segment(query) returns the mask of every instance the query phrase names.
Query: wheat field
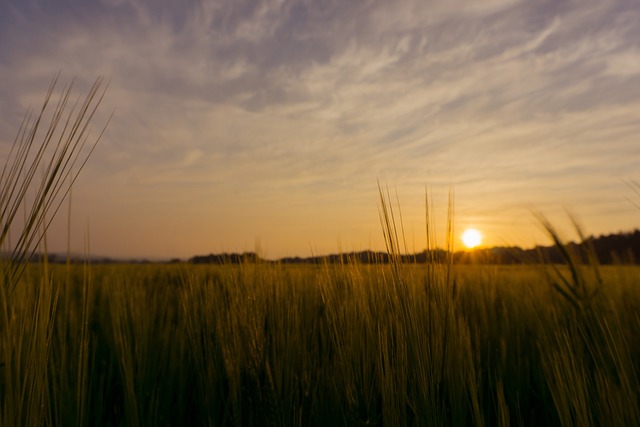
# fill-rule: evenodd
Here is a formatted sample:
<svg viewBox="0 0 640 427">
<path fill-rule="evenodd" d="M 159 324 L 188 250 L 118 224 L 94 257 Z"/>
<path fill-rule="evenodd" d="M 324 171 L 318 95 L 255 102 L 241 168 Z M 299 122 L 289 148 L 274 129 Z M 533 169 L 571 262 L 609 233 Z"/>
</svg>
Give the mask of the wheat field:
<svg viewBox="0 0 640 427">
<path fill-rule="evenodd" d="M 454 266 L 447 284 L 445 266 L 400 266 L 395 274 L 388 265 L 345 265 L 289 266 L 265 263 L 219 266 L 163 265 L 29 266 L 13 294 L 2 293 L 0 393 L 3 425 L 549 425 L 637 425 L 639 417 L 637 374 L 640 368 L 638 267 L 602 268 L 603 291 L 579 309 L 553 289 L 541 267 Z M 401 280 L 407 293 L 399 293 L 396 280 Z"/>
</svg>

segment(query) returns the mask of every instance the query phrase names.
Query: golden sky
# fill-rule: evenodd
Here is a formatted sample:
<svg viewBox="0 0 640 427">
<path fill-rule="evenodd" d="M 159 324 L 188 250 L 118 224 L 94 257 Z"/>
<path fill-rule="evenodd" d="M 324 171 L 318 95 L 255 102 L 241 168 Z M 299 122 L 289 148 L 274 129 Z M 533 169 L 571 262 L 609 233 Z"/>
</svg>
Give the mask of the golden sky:
<svg viewBox="0 0 640 427">
<path fill-rule="evenodd" d="M 627 0 L 541 1 L 496 0 L 472 2 L 462 1 L 223 0 L 182 2 L 149 0 L 57 1 L 7 0 L 0 3 L 0 153 L 5 156 L 28 107 L 39 108 L 52 77 L 58 72 L 65 83 L 76 77 L 76 95 L 83 95 L 99 74 L 111 83 L 95 122 L 96 134 L 113 109 L 116 115 L 73 190 L 71 241 L 73 251 L 82 252 L 88 229 L 91 254 L 121 257 L 186 257 L 214 252 L 254 250 L 257 244 L 269 258 L 384 248 L 378 213 L 377 179 L 398 193 L 410 250 L 424 248 L 424 190 L 430 188 L 442 246 L 449 186 L 454 187 L 456 234 L 473 225 L 483 232 L 486 246 L 549 244 L 531 211 L 543 212 L 572 239 L 565 210 L 575 214 L 589 235 L 636 229 L 640 212 L 626 198 L 640 199 L 626 182 L 640 179 L 640 2 Z M 67 213 L 62 211 L 47 239 L 51 251 L 67 248 Z"/>
</svg>

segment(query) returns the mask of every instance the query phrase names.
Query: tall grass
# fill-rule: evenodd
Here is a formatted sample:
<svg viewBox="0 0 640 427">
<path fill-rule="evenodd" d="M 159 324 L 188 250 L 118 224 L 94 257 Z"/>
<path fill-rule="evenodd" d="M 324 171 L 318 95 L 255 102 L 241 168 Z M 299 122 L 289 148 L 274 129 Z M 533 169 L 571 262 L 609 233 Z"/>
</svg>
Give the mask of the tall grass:
<svg viewBox="0 0 640 427">
<path fill-rule="evenodd" d="M 3 425 L 571 425 L 636 424 L 638 407 L 637 384 L 640 350 L 637 338 L 640 271 L 635 267 L 602 267 L 603 293 L 607 302 L 594 305 L 593 335 L 601 347 L 592 349 L 572 306 L 546 283 L 544 274 L 537 267 L 453 266 L 457 291 L 447 288 L 443 270 L 439 282 L 424 286 L 428 277 L 424 265 L 403 265 L 401 269 L 407 289 L 406 312 L 394 288 L 394 274 L 389 265 L 350 265 L 289 266 L 274 264 L 247 264 L 222 266 L 73 266 L 69 275 L 65 266 L 51 266 L 46 283 L 41 266 L 29 266 L 15 292 L 16 304 L 8 308 L 12 362 L 1 368 L 0 389 Z"/>
<path fill-rule="evenodd" d="M 566 263 L 565 271 L 554 265 L 552 275 L 547 275 L 547 279 L 569 307 L 561 312 L 554 313 L 554 317 L 566 327 L 559 330 L 549 330 L 541 337 L 550 351 L 543 358 L 543 367 L 549 380 L 550 392 L 559 409 L 559 416 L 563 425 L 633 425 L 640 422 L 640 409 L 638 403 L 640 388 L 637 367 L 631 354 L 629 336 L 623 332 L 631 324 L 637 324 L 638 317 L 628 318 L 628 312 L 619 309 L 618 302 L 613 301 L 610 294 L 603 292 L 605 286 L 595 252 L 588 242 L 576 221 L 572 218 L 575 230 L 581 241 L 584 254 L 576 253 L 568 246 L 564 244 L 557 231 L 549 222 L 541 218 L 542 223 L 560 251 Z"/>
<path fill-rule="evenodd" d="M 91 122 L 106 91 L 101 77 L 97 79 L 82 103 L 70 100 L 73 84 L 65 85 L 51 113 L 49 109 L 58 81 L 57 75 L 48 89 L 42 107 L 35 116 L 29 110 L 20 126 L 0 174 L 0 249 L 10 250 L 9 262 L 3 262 L 3 284 L 11 291 L 26 263 L 33 255 L 74 183 L 100 139 L 104 131 L 87 147 Z M 17 240 L 9 249 L 7 245 L 12 231 L 17 231 Z M 21 210 L 25 212 L 24 223 L 16 224 Z"/>
<path fill-rule="evenodd" d="M 401 261 L 399 236 L 404 234 L 401 220 L 399 232 L 395 218 L 396 214 L 389 202 L 389 191 L 385 193 L 379 185 L 382 226 L 393 273 L 391 290 L 395 289 L 397 297 L 390 311 L 389 330 L 394 332 L 392 337 L 383 337 L 382 342 L 390 343 L 394 340 L 401 345 L 389 348 L 383 345 L 381 349 L 382 360 L 394 368 L 385 366 L 384 373 L 389 374 L 382 402 L 389 401 L 387 420 L 390 425 L 410 423 L 420 425 L 465 425 L 472 420 L 474 425 L 484 425 L 477 392 L 477 369 L 471 358 L 471 337 L 468 325 L 460 321 L 458 298 L 453 268 L 454 237 L 453 220 L 454 214 L 453 191 L 450 190 L 446 234 L 446 257 L 443 265 L 428 255 L 423 287 L 410 291 L 407 281 L 412 279 L 412 274 Z M 430 215 L 428 195 L 425 191 L 427 253 L 435 249 L 435 238 L 429 234 L 436 228 L 434 218 Z"/>
<path fill-rule="evenodd" d="M 10 149 L 0 175 L 0 247 L 2 251 L 0 285 L 0 425 L 57 425 L 67 417 L 59 411 L 63 407 L 57 404 L 66 389 L 61 383 L 68 380 L 75 381 L 72 390 L 78 402 L 76 417 L 78 425 L 82 423 L 86 386 L 88 349 L 87 344 L 88 298 L 83 301 L 81 318 L 69 318 L 69 324 L 64 327 L 68 333 L 60 335 L 56 322 L 61 283 L 53 281 L 46 258 L 46 232 L 103 133 L 88 145 L 90 124 L 105 93 L 102 79 L 98 78 L 83 101 L 71 101 L 72 84 L 66 85 L 56 101 L 52 100 L 59 80 L 56 75 L 48 89 L 42 107 L 37 113 L 27 112 Z M 40 274 L 22 280 L 23 273 L 38 248 L 45 252 Z M 67 330 L 72 325 L 79 328 L 80 336 Z M 77 357 L 69 373 L 67 359 Z M 70 307 L 61 316 L 73 316 L 74 308 Z M 49 371 L 53 362 L 58 370 Z M 21 223 L 19 214 L 22 210 L 24 214 Z M 54 102 L 53 111 L 48 107 Z"/>
</svg>

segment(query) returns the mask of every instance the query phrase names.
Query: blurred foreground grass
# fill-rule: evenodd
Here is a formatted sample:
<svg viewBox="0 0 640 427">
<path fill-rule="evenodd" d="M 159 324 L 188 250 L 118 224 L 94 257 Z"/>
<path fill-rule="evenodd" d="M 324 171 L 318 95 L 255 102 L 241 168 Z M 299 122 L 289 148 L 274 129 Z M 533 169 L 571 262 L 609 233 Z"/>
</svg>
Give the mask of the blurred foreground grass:
<svg viewBox="0 0 640 427">
<path fill-rule="evenodd" d="M 550 286 L 543 267 L 452 266 L 427 266 L 343 265 L 289 266 L 261 263 L 223 266 L 158 265 L 29 266 L 12 294 L 0 294 L 0 420 L 2 425 L 133 425 L 534 425 L 639 425 L 638 376 L 640 369 L 640 267 L 602 267 L 602 292 L 590 302 L 588 322 Z M 407 295 L 399 294 L 397 280 L 401 280 Z"/>
</svg>

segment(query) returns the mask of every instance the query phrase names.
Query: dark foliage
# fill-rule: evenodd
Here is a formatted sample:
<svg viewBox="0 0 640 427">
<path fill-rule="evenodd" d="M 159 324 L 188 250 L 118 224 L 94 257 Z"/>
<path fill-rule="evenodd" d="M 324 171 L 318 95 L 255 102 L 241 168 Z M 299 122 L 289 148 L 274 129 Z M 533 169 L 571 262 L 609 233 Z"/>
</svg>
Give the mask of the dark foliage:
<svg viewBox="0 0 640 427">
<path fill-rule="evenodd" d="M 603 265 L 614 264 L 636 264 L 640 258 L 640 230 L 635 230 L 631 232 L 624 232 L 596 237 L 589 237 L 582 243 L 567 243 L 567 248 L 578 256 L 578 260 L 588 264 L 587 252 L 591 250 L 596 254 L 598 262 Z M 497 247 L 467 251 L 459 251 L 454 254 L 454 263 L 461 264 L 533 264 L 543 262 L 559 264 L 564 264 L 566 261 L 556 246 L 538 246 L 531 249 L 523 249 L 519 247 Z M 284 264 L 345 264 L 349 263 L 372 264 L 386 264 L 390 262 L 390 255 L 385 252 L 363 251 L 310 257 L 288 257 L 275 261 Z M 234 264 L 264 262 L 270 262 L 253 253 L 214 254 L 192 257 L 189 262 L 195 264 Z M 426 263 L 428 259 L 433 262 L 442 263 L 446 261 L 446 250 L 436 249 L 413 254 L 400 255 L 402 263 Z"/>
</svg>

